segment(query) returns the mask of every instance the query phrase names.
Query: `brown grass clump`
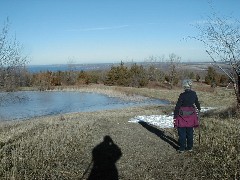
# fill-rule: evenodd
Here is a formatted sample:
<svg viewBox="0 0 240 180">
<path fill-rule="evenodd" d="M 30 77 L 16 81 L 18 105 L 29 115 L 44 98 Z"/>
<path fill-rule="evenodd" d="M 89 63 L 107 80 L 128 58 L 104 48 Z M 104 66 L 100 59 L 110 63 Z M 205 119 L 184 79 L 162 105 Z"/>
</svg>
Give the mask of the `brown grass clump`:
<svg viewBox="0 0 240 180">
<path fill-rule="evenodd" d="M 202 170 L 198 172 L 202 177 L 206 177 L 209 179 L 236 179 L 240 178 L 240 124 L 239 117 L 226 118 L 224 119 L 218 117 L 220 116 L 213 116 L 211 117 L 206 117 L 201 121 L 202 125 L 202 136 L 201 138 L 202 140 L 197 152 L 195 158 L 197 165 L 196 169 Z"/>
<path fill-rule="evenodd" d="M 1 157 L 0 170 L 0 177 L 7 179 L 64 179 L 64 177 L 69 179 L 79 177 L 81 167 L 87 159 L 87 157 L 84 159 L 81 155 L 85 150 L 85 145 L 91 136 L 92 135 L 84 132 L 91 128 L 91 124 L 90 121 L 83 132 L 82 129 L 83 123 L 76 121 L 62 121 L 60 117 L 51 117 L 53 118 L 42 119 L 31 121 L 16 122 L 8 123 L 8 125 L 1 125 L 1 148 L 0 153 Z"/>
</svg>

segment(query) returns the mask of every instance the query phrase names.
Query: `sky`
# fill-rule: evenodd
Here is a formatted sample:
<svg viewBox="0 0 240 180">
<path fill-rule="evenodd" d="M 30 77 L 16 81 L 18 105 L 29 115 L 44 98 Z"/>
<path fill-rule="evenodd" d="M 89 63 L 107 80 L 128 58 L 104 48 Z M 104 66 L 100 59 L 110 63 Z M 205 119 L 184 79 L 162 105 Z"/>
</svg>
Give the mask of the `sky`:
<svg viewBox="0 0 240 180">
<path fill-rule="evenodd" d="M 169 54 L 173 53 L 180 57 L 182 61 L 206 61 L 210 60 L 206 53 L 202 44 L 192 39 L 185 39 L 190 36 L 196 36 L 199 31 L 195 28 L 196 23 L 203 21 L 214 11 L 225 16 L 229 16 L 240 19 L 239 9 L 240 5 L 240 0 L 0 0 L 0 31 L 8 18 L 10 22 L 10 28 L 9 33 L 11 37 L 16 37 L 17 41 L 23 45 L 23 54 L 28 56 L 30 65 L 58 64 L 79 63 L 77 64 L 94 63 L 101 63 L 136 62 L 140 62 L 148 60 L 152 57 L 163 57 L 167 59 Z"/>
</svg>

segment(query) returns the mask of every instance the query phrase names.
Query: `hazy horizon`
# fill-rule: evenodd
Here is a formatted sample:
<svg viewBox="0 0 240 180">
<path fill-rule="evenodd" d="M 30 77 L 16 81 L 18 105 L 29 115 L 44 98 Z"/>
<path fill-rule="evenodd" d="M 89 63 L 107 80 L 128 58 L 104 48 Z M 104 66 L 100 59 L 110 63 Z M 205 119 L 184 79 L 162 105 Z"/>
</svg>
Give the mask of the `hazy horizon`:
<svg viewBox="0 0 240 180">
<path fill-rule="evenodd" d="M 67 65 L 65 66 L 70 65 L 89 65 L 106 64 L 120 64 L 122 61 L 124 64 L 139 63 L 166 63 L 166 59 L 165 61 L 126 61 L 118 60 L 120 61 L 110 62 L 88 62 L 84 63 L 79 62 L 75 63 L 67 63 L 69 62 L 64 63 L 60 63 L 46 64 L 26 64 L 26 66 L 56 66 Z M 185 61 L 181 60 L 180 63 L 212 63 L 212 61 L 211 60 L 193 61 Z"/>
</svg>

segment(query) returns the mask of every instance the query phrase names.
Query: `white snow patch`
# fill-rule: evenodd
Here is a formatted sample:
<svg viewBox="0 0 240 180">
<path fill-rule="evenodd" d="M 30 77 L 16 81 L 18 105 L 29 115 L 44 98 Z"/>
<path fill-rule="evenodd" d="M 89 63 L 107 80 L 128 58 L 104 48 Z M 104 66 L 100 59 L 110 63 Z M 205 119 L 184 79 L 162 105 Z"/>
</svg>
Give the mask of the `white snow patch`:
<svg viewBox="0 0 240 180">
<path fill-rule="evenodd" d="M 145 115 L 135 116 L 135 117 L 130 119 L 128 122 L 137 123 L 141 122 L 145 122 L 151 125 L 153 125 L 162 128 L 172 128 L 174 127 L 173 120 L 173 113 L 170 115 Z M 202 107 L 201 110 L 202 113 L 204 113 L 208 111 L 217 108 L 211 107 Z"/>
</svg>

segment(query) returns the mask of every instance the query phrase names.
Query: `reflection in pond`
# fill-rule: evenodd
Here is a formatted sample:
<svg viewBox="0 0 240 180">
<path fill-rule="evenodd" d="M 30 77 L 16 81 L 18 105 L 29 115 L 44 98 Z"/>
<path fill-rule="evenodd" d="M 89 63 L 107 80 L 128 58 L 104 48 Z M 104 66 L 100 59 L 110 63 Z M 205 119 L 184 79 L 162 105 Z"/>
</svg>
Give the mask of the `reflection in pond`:
<svg viewBox="0 0 240 180">
<path fill-rule="evenodd" d="M 60 114 L 75 112 L 88 112 L 102 110 L 115 109 L 134 106 L 153 104 L 168 104 L 168 102 L 155 99 L 149 99 L 142 101 L 127 101 L 119 99 L 120 98 L 109 97 L 105 95 L 96 93 L 71 92 L 59 91 L 50 92 L 28 91 L 20 91 L 22 92 L 0 93 L 0 120 L 24 119 L 41 116 Z"/>
</svg>

